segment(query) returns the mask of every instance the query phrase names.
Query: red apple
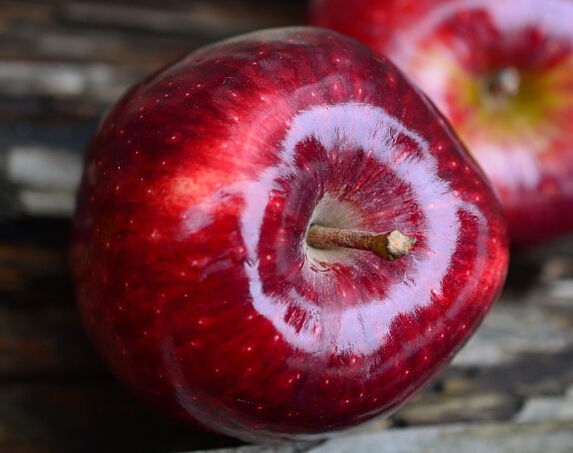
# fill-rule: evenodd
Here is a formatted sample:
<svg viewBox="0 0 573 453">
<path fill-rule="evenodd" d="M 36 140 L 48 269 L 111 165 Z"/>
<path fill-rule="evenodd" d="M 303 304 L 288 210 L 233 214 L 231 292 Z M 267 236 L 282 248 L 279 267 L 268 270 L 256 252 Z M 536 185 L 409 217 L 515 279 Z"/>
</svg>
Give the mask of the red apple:
<svg viewBox="0 0 573 453">
<path fill-rule="evenodd" d="M 310 9 L 310 23 L 332 28 L 357 38 L 379 53 L 386 55 L 419 85 L 446 116 L 492 181 L 506 210 L 512 245 L 518 248 L 528 247 L 573 231 L 573 0 L 400 0 L 313 0 Z"/>
<path fill-rule="evenodd" d="M 508 260 L 508 241 L 503 211 L 485 178 L 436 109 L 386 60 L 377 58 L 367 47 L 334 32 L 311 28 L 290 28 L 252 33 L 198 50 L 132 89 L 107 115 L 91 143 L 74 219 L 71 258 L 79 307 L 88 333 L 114 373 L 142 396 L 175 416 L 251 442 L 322 436 L 394 411 L 446 365 L 475 329 L 502 289 Z"/>
</svg>

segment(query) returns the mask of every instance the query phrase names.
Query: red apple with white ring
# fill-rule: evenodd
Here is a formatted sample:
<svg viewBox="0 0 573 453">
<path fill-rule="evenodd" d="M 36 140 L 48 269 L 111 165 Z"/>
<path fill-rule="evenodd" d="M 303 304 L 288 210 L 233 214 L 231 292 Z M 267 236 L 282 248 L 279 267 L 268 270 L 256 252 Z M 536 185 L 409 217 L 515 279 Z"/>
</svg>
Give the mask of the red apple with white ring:
<svg viewBox="0 0 573 453">
<path fill-rule="evenodd" d="M 104 118 L 90 145 L 73 222 L 71 260 L 78 304 L 87 333 L 115 375 L 142 397 L 173 416 L 246 441 L 261 442 L 322 437 L 394 412 L 434 377 L 471 336 L 502 290 L 508 264 L 508 237 L 504 213 L 486 178 L 434 106 L 389 62 L 352 39 L 321 29 L 297 27 L 255 32 L 198 49 L 130 90 Z"/>
<path fill-rule="evenodd" d="M 419 85 L 445 115 L 491 180 L 501 198 L 507 215 L 512 246 L 518 250 L 553 240 L 573 231 L 573 81 L 573 0 L 357 0 L 350 3 L 340 0 L 313 0 L 310 4 L 309 23 L 334 29 L 354 37 L 389 58 Z"/>
</svg>

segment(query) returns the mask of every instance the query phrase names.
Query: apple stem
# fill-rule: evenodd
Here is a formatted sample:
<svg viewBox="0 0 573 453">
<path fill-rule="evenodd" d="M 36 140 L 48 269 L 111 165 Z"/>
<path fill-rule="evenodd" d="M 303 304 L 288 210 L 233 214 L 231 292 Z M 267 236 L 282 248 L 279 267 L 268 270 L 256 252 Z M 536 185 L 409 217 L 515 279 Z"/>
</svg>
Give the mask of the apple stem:
<svg viewBox="0 0 573 453">
<path fill-rule="evenodd" d="M 408 255 L 416 242 L 415 238 L 406 235 L 397 229 L 387 233 L 374 233 L 365 231 L 338 229 L 314 224 L 309 227 L 307 235 L 307 244 L 312 247 L 319 249 L 348 248 L 369 251 L 373 253 L 379 257 L 389 261 Z"/>
</svg>

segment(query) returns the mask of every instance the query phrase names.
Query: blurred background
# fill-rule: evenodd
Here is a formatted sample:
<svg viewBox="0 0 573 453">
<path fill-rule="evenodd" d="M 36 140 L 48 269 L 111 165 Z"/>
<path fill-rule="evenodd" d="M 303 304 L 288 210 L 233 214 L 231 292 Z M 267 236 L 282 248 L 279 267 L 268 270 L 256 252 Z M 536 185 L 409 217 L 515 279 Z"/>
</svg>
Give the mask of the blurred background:
<svg viewBox="0 0 573 453">
<path fill-rule="evenodd" d="M 155 452 L 184 451 L 237 446 L 239 442 L 184 427 L 155 412 L 123 389 L 107 372 L 85 339 L 74 304 L 66 257 L 70 214 L 74 205 L 74 192 L 81 174 L 83 153 L 101 115 L 130 85 L 199 46 L 240 33 L 273 26 L 299 24 L 304 20 L 304 0 L 262 0 L 144 1 L 126 0 L 56 1 L 0 0 L 0 452 L 21 453 Z M 451 426 L 468 427 L 468 436 L 482 436 L 490 452 L 504 451 L 501 439 L 536 440 L 549 452 L 556 441 L 573 447 L 573 237 L 514 257 L 505 294 L 475 337 L 435 383 L 391 419 L 367 427 L 368 433 L 388 427 L 411 434 L 414 443 L 421 427 L 447 431 Z M 486 431 L 477 434 L 469 427 L 479 421 Z"/>
</svg>

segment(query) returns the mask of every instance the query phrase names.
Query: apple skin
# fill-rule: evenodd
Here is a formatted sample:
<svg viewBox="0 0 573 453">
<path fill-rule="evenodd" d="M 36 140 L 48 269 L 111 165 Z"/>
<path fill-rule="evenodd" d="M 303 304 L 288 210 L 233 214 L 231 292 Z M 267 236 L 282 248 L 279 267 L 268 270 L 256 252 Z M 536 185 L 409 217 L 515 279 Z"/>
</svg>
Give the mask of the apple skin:
<svg viewBox="0 0 573 453">
<path fill-rule="evenodd" d="M 310 2 L 309 23 L 334 29 L 354 37 L 390 59 L 416 82 L 444 114 L 493 183 L 506 210 L 512 247 L 516 249 L 529 248 L 573 231 L 573 89 L 573 0 L 357 0 L 350 3 L 342 0 L 314 0 Z M 486 89 L 493 74 L 501 75 L 503 71 L 519 85 L 507 88 L 513 93 L 501 100 Z"/>
<path fill-rule="evenodd" d="M 87 332 L 115 375 L 144 398 L 175 417 L 254 443 L 322 437 L 393 412 L 442 369 L 470 336 L 501 292 L 508 264 L 508 235 L 503 211 L 487 180 L 437 110 L 394 66 L 354 40 L 331 31 L 296 26 L 247 34 L 196 51 L 130 90 L 105 117 L 91 142 L 73 223 L 71 261 L 78 305 Z M 342 249 L 320 250 L 308 245 L 305 238 L 310 223 L 383 232 L 398 228 L 418 239 L 410 255 L 390 262 L 363 251 Z"/>
</svg>

